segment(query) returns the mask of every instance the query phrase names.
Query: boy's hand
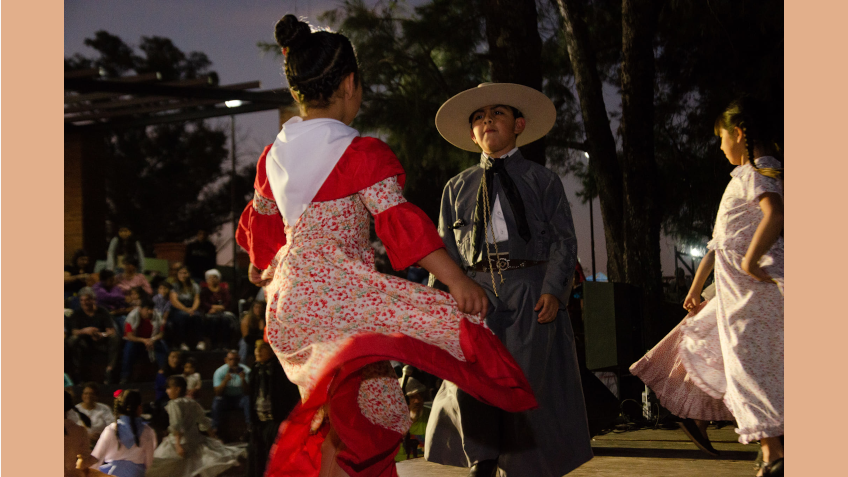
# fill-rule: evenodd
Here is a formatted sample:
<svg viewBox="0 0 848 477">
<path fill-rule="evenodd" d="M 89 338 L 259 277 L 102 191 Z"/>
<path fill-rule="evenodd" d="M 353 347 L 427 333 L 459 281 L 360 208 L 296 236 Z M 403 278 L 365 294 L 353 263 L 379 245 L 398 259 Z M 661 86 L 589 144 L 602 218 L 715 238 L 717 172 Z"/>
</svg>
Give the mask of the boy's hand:
<svg viewBox="0 0 848 477">
<path fill-rule="evenodd" d="M 539 312 L 538 322 L 544 324 L 555 320 L 559 306 L 559 301 L 553 294 L 542 294 L 533 311 Z"/>
<path fill-rule="evenodd" d="M 747 256 L 743 258 L 741 265 L 742 269 L 750 276 L 759 281 L 768 282 L 772 281 L 772 277 L 760 268 L 759 264 L 751 260 Z"/>
</svg>

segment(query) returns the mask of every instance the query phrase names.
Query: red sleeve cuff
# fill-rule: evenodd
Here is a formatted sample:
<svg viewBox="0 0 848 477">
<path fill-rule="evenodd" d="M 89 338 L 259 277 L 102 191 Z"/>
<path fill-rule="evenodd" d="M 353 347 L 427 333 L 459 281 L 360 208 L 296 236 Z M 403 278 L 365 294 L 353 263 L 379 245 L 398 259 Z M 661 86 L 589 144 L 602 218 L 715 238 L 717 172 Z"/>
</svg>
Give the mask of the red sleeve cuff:
<svg viewBox="0 0 848 477">
<path fill-rule="evenodd" d="M 286 242 L 285 228 L 282 218 L 279 214 L 267 215 L 260 214 L 253 208 L 252 201 L 246 207 L 241 216 L 236 234 L 237 243 L 249 253 L 251 263 L 261 270 L 265 270 L 270 264 L 276 254 Z"/>
<path fill-rule="evenodd" d="M 405 202 L 380 213 L 375 216 L 376 233 L 383 243 L 392 266 L 396 270 L 402 270 L 414 264 L 434 251 L 445 246 L 433 223 L 421 209 L 411 203 Z"/>
</svg>

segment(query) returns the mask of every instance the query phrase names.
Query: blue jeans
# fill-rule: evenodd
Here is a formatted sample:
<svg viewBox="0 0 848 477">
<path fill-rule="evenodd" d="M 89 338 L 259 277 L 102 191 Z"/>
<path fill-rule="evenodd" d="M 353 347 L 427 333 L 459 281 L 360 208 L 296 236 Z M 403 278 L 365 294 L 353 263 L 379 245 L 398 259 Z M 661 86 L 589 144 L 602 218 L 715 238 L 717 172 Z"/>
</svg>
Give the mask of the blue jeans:
<svg viewBox="0 0 848 477">
<path fill-rule="evenodd" d="M 129 380 L 135 360 L 140 356 L 148 357 L 146 348 L 143 343 L 127 341 L 124 345 L 122 370 L 121 373 L 121 381 Z M 167 363 L 167 359 L 169 352 L 168 346 L 161 340 L 154 341 L 153 349 L 156 361 L 160 369 L 164 367 Z"/>
<path fill-rule="evenodd" d="M 236 396 L 216 396 L 213 401 L 211 412 L 212 429 L 218 429 L 222 413 L 228 410 L 240 408 L 244 414 L 246 424 L 250 426 L 250 414 L 251 416 L 250 400 L 248 395 L 243 394 Z"/>
<path fill-rule="evenodd" d="M 123 337 L 124 335 L 125 322 L 128 315 L 112 315 L 112 317 L 117 329 L 117 333 L 119 337 Z"/>
</svg>

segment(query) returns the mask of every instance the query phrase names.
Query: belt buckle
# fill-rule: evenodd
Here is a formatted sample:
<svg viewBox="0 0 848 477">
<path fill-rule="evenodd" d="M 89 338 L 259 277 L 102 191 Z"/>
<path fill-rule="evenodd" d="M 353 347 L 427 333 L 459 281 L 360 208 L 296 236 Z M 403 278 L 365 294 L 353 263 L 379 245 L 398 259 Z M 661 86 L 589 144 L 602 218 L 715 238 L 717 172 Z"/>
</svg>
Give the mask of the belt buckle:
<svg viewBox="0 0 848 477">
<path fill-rule="evenodd" d="M 509 259 L 501 257 L 500 256 L 497 260 L 497 265 L 496 265 L 498 270 L 501 271 L 509 269 Z"/>
</svg>

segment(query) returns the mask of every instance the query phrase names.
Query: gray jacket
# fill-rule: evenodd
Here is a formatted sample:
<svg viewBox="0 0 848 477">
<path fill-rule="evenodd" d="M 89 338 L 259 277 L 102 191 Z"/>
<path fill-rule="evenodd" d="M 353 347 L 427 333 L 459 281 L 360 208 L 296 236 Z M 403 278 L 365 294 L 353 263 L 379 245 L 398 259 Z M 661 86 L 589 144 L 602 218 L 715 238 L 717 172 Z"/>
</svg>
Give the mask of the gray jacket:
<svg viewBox="0 0 848 477">
<path fill-rule="evenodd" d="M 500 199 L 509 235 L 508 250 L 511 259 L 538 261 L 547 261 L 542 293 L 555 295 L 563 306 L 567 303 L 577 257 L 577 243 L 569 204 L 560 178 L 553 171 L 525 159 L 518 150 L 505 160 L 505 166 L 519 191 L 525 207 L 525 213 L 531 232 L 531 238 L 527 243 L 519 236 L 511 208 L 495 174 L 494 192 Z M 451 257 L 466 270 L 485 259 L 485 251 L 473 257 L 473 223 L 477 193 L 485 170 L 491 166 L 491 160 L 482 155 L 480 164 L 467 169 L 449 181 L 443 191 L 438 231 Z"/>
</svg>

